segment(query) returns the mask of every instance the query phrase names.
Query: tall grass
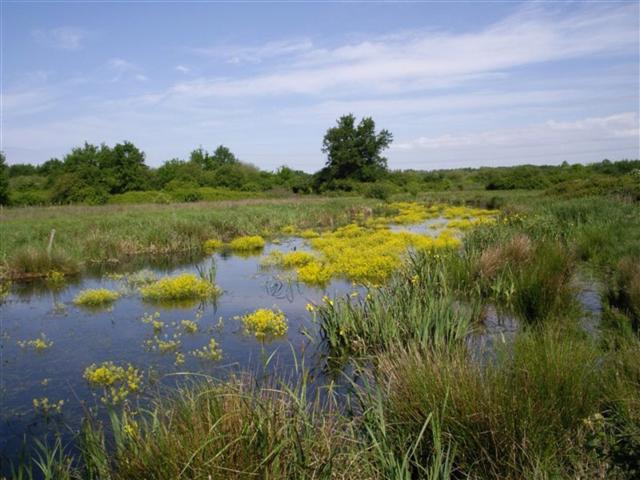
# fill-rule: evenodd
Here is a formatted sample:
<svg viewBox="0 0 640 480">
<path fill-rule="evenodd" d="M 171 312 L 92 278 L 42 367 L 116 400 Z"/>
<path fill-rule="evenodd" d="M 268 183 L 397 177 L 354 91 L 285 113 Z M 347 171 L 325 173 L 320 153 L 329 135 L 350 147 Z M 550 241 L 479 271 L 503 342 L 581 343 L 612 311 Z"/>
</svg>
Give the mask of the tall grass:
<svg viewBox="0 0 640 480">
<path fill-rule="evenodd" d="M 397 344 L 412 342 L 425 347 L 446 345 L 462 341 L 468 333 L 479 311 L 477 306 L 461 302 L 448 292 L 443 263 L 427 254 L 411 256 L 405 269 L 394 276 L 390 283 L 378 289 L 371 289 L 366 295 L 350 296 L 323 303 L 318 310 L 321 334 L 332 355 L 339 356 L 348 354 L 369 355 L 386 350 Z"/>
<path fill-rule="evenodd" d="M 593 456 L 587 441 L 587 424 L 594 418 L 606 418 L 612 410 L 623 404 L 631 388 L 636 396 L 639 392 L 637 380 L 620 368 L 616 368 L 597 347 L 566 332 L 549 330 L 521 334 L 512 347 L 503 350 L 495 363 L 482 367 L 472 362 L 463 350 L 425 350 L 413 347 L 394 351 L 381 358 L 378 379 L 386 385 L 384 397 L 384 414 L 390 427 L 390 442 L 399 454 L 406 451 L 416 439 L 421 438 L 414 460 L 415 473 L 430 462 L 442 439 L 421 431 L 428 418 L 439 424 L 444 439 L 455 446 L 454 470 L 462 477 L 481 478 L 590 478 L 603 477 L 597 472 L 614 472 L 626 468 L 603 456 Z M 625 427 L 630 431 L 638 427 L 637 414 L 635 419 L 627 418 Z M 616 383 L 625 377 L 626 390 L 618 387 Z M 640 354 L 637 343 L 632 350 Z"/>
</svg>

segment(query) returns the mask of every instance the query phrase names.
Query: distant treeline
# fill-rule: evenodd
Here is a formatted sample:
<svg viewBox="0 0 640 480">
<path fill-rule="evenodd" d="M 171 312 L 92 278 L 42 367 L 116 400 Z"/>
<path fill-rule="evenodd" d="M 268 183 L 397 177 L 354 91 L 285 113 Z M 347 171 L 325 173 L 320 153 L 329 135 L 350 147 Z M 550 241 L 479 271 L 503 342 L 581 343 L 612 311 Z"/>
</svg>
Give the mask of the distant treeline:
<svg viewBox="0 0 640 480">
<path fill-rule="evenodd" d="M 313 175 L 283 166 L 272 172 L 241 161 L 226 147 L 221 145 L 211 153 L 201 148 L 192 151 L 187 160 L 170 159 L 157 169 L 145 164 L 145 154 L 131 142 L 123 142 L 114 146 L 85 144 L 74 149 L 61 160 L 54 158 L 39 165 L 23 164 L 7 165 L 4 154 L 0 160 L 0 203 L 7 205 L 30 205 L 83 203 L 87 204 L 191 201 L 273 195 L 319 193 L 350 193 L 383 198 L 396 193 L 417 194 L 422 191 L 466 190 L 473 189 L 502 190 L 524 189 L 549 190 L 560 194 L 627 193 L 640 198 L 640 160 L 604 161 L 586 165 L 564 163 L 558 166 L 521 165 L 512 167 L 489 167 L 426 171 L 411 170 L 393 171 L 386 170 L 386 160 L 378 162 L 374 175 L 363 177 L 362 170 L 354 169 L 341 173 L 329 165 Z"/>
</svg>

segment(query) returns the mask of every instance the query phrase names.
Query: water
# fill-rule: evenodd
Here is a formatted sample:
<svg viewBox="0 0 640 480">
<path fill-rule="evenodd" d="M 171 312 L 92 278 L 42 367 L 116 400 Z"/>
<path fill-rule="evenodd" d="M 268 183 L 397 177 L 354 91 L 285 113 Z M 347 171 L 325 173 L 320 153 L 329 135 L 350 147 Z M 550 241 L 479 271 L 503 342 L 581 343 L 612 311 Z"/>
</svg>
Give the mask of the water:
<svg viewBox="0 0 640 480">
<path fill-rule="evenodd" d="M 73 299 L 81 289 L 96 288 L 123 289 L 122 281 L 99 275 L 87 275 L 54 290 L 42 283 L 16 284 L 0 308 L 2 377 L 0 384 L 0 455 L 5 459 L 15 458 L 23 445 L 32 439 L 65 426 L 77 429 L 85 407 L 99 405 L 98 397 L 83 378 L 84 369 L 92 363 L 112 361 L 119 365 L 130 363 L 168 384 L 176 381 L 176 372 L 198 372 L 222 378 L 235 369 L 257 369 L 277 349 L 277 363 L 279 373 L 292 366 L 296 357 L 318 357 L 320 346 L 310 338 L 317 338 L 318 326 L 305 308 L 308 303 L 320 303 L 324 297 L 350 293 L 354 287 L 347 281 L 335 280 L 325 288 L 314 288 L 285 280 L 289 273 L 260 268 L 259 256 L 246 257 L 216 254 L 195 263 L 181 260 L 172 265 L 155 266 L 152 270 L 157 276 L 189 272 L 196 273 L 197 267 L 207 269 L 214 261 L 217 267 L 216 282 L 224 292 L 215 302 L 163 307 L 143 302 L 138 293 L 129 291 L 108 309 L 90 310 L 73 305 Z M 243 331 L 242 323 L 234 317 L 262 308 L 280 308 L 289 321 L 288 335 L 263 343 Z M 166 327 L 159 336 L 171 338 L 174 333 L 183 331 L 178 326 L 181 320 L 198 320 L 199 332 L 192 334 L 182 332 L 179 351 L 185 353 L 185 364 L 175 366 L 175 352 L 163 353 L 149 349 L 144 342 L 154 338 L 153 325 L 140 321 L 144 314 L 158 312 Z M 34 410 L 33 399 L 47 397 L 51 403 L 64 400 L 62 417 L 54 415 L 48 419 Z M 217 362 L 201 360 L 188 353 L 207 345 L 212 336 L 222 349 L 223 359 Z M 40 352 L 19 346 L 18 341 L 37 339 L 43 333 L 54 345 Z M 305 248 L 301 239 L 291 239 L 278 245 L 269 245 L 262 253 L 267 254 L 272 250 L 288 251 Z"/>
</svg>

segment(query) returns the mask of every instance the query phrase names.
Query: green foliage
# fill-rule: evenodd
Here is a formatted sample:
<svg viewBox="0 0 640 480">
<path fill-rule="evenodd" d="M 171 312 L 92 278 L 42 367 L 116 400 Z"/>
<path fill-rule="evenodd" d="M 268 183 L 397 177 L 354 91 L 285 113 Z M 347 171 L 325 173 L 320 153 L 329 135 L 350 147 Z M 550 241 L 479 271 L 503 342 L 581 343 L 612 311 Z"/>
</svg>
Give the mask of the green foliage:
<svg viewBox="0 0 640 480">
<path fill-rule="evenodd" d="M 324 137 L 322 151 L 328 155 L 326 167 L 318 173 L 318 182 L 323 183 L 336 179 L 353 179 L 361 181 L 374 181 L 380 178 L 387 170 L 387 159 L 380 154 L 391 145 L 393 138 L 391 133 L 384 129 L 376 133 L 374 120 L 369 117 L 364 117 L 356 127 L 356 117 L 351 114 L 340 117 L 336 126 L 328 129 Z"/>
<path fill-rule="evenodd" d="M 6 159 L 4 153 L 0 151 L 0 205 L 7 205 L 9 202 L 9 170 L 6 164 Z"/>
</svg>

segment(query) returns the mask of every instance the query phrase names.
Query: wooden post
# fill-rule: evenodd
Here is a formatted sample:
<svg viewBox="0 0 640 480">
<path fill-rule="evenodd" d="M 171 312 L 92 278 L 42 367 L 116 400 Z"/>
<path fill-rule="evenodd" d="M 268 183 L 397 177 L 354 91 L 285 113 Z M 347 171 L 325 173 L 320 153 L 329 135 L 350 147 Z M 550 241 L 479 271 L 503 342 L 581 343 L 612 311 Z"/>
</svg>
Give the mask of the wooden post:
<svg viewBox="0 0 640 480">
<path fill-rule="evenodd" d="M 50 233 L 49 240 L 47 248 L 47 254 L 50 258 L 56 231 L 53 228 Z"/>
</svg>

